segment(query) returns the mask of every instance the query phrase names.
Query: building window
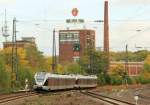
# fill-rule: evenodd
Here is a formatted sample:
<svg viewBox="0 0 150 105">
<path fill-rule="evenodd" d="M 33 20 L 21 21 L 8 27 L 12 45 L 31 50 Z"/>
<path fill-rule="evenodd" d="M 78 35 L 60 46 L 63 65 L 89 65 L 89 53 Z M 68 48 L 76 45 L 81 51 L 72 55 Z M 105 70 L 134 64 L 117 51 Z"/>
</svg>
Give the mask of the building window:
<svg viewBox="0 0 150 105">
<path fill-rule="evenodd" d="M 59 38 L 60 36 L 60 42 L 72 42 L 79 41 L 79 34 L 77 33 L 73 33 L 70 32 L 66 33 L 60 33 Z"/>
<path fill-rule="evenodd" d="M 73 50 L 74 51 L 80 51 L 80 45 L 81 44 L 77 43 L 75 45 L 74 43 Z"/>
<path fill-rule="evenodd" d="M 73 56 L 73 60 L 74 62 L 78 62 L 80 59 L 80 57 L 79 56 L 75 56 L 74 58 Z"/>
<path fill-rule="evenodd" d="M 73 38 L 75 39 L 79 39 L 79 34 L 74 34 Z"/>
</svg>

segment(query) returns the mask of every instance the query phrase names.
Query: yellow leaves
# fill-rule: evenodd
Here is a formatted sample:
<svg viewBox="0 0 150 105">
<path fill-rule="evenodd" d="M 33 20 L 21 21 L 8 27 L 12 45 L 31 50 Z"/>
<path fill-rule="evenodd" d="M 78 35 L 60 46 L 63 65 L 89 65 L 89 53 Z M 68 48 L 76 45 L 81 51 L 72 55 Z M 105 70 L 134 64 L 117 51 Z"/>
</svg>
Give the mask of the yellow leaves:
<svg viewBox="0 0 150 105">
<path fill-rule="evenodd" d="M 9 48 L 5 48 L 4 51 L 5 54 L 11 54 L 12 52 L 12 47 L 7 47 Z"/>
<path fill-rule="evenodd" d="M 147 80 L 150 80 L 150 72 L 146 71 L 145 71 L 140 75 Z"/>
<path fill-rule="evenodd" d="M 48 57 L 44 58 L 46 59 L 46 70 L 49 72 L 53 71 L 52 70 L 52 66 L 51 68 L 52 64 L 52 57 Z"/>
<path fill-rule="evenodd" d="M 19 60 L 19 62 L 21 65 L 27 65 L 28 64 L 28 61 L 26 60 L 26 52 L 25 49 L 22 48 L 19 48 L 17 49 L 18 60 Z M 12 56 L 12 47 L 9 47 L 4 49 L 4 53 L 6 55 L 6 57 L 8 57 L 8 59 L 11 59 L 11 57 L 10 56 Z M 9 54 L 10 56 L 8 57 Z M 6 58 L 7 59 L 7 58 Z"/>
<path fill-rule="evenodd" d="M 17 52 L 18 54 L 20 64 L 24 65 L 24 66 L 28 64 L 28 61 L 26 59 L 26 53 L 24 49 L 23 48 L 19 48 Z"/>
<path fill-rule="evenodd" d="M 84 55 L 81 59 L 83 63 L 84 61 L 84 64 L 89 64 L 89 56 L 87 55 Z"/>
<path fill-rule="evenodd" d="M 18 55 L 20 59 L 25 59 L 26 57 L 26 53 L 24 49 L 23 48 L 19 48 L 17 51 Z"/>
<path fill-rule="evenodd" d="M 57 67 L 57 73 L 62 74 L 64 73 L 64 67 L 63 69 L 62 65 L 58 64 Z"/>
<path fill-rule="evenodd" d="M 16 74 L 14 73 L 12 73 L 12 80 L 15 81 L 16 79 Z"/>
<path fill-rule="evenodd" d="M 150 66 L 150 55 L 148 55 L 144 62 L 145 64 L 149 64 Z"/>
<path fill-rule="evenodd" d="M 6 72 L 11 73 L 11 66 L 7 64 L 8 65 L 5 65 Z"/>
<path fill-rule="evenodd" d="M 115 74 L 119 75 L 125 71 L 124 66 L 121 64 L 117 64 L 117 65 L 111 68 L 110 73 L 111 74 Z"/>
</svg>

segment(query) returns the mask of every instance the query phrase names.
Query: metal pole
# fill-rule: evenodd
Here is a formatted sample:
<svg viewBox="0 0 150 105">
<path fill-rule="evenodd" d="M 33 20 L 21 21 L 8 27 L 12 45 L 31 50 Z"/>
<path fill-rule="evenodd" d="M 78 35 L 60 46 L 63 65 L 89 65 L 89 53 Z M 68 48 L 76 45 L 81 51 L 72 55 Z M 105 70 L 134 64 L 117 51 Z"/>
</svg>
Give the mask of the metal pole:
<svg viewBox="0 0 150 105">
<path fill-rule="evenodd" d="M 126 56 L 125 69 L 125 73 L 129 72 L 128 71 L 128 45 L 126 43 Z M 127 78 L 125 78 L 126 83 L 127 85 Z"/>
<path fill-rule="evenodd" d="M 18 61 L 17 48 L 17 43 L 16 30 L 16 18 L 14 18 L 14 23 L 15 21 L 14 28 L 15 29 L 14 32 L 15 46 L 15 70 L 16 80 L 18 80 Z"/>
<path fill-rule="evenodd" d="M 56 30 L 54 33 L 54 52 L 55 62 L 54 60 L 55 64 L 55 69 L 57 69 L 57 64 L 56 51 L 56 43 L 55 34 Z"/>
<path fill-rule="evenodd" d="M 56 62 L 57 64 L 56 59 L 56 48 L 55 35 L 55 28 L 53 31 L 53 43 L 52 56 L 52 72 L 55 73 L 56 72 L 55 68 L 56 70 Z"/>
<path fill-rule="evenodd" d="M 12 62 L 11 69 L 12 67 L 11 80 L 12 78 L 11 85 L 12 89 L 14 86 L 14 81 L 18 79 L 17 73 L 18 71 L 18 65 L 17 61 L 18 63 L 17 56 L 17 48 L 16 35 L 16 18 L 14 18 L 13 21 L 13 29 L 12 42 Z"/>
<path fill-rule="evenodd" d="M 125 69 L 127 73 L 128 70 L 128 45 L 126 45 L 126 64 Z"/>
<path fill-rule="evenodd" d="M 14 19 L 13 22 L 13 27 L 12 40 L 12 59 L 11 70 L 12 68 L 11 75 L 11 86 L 13 89 L 14 85 L 13 87 L 14 75 Z"/>
</svg>

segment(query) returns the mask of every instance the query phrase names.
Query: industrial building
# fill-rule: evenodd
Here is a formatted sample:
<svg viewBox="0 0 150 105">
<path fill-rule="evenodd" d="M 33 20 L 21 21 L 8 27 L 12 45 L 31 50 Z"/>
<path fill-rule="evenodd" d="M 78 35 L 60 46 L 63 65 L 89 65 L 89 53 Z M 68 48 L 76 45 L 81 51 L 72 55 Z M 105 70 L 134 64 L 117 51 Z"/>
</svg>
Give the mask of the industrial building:
<svg viewBox="0 0 150 105">
<path fill-rule="evenodd" d="M 91 47 L 89 48 L 94 48 L 95 50 L 95 32 L 94 30 L 84 29 L 82 30 L 60 30 L 59 33 L 59 63 L 71 62 L 78 61 L 82 55 L 83 55 L 86 48 Z"/>
<path fill-rule="evenodd" d="M 126 69 L 127 74 L 130 76 L 137 76 L 143 71 L 143 67 L 144 63 L 142 62 L 110 62 L 110 67 L 111 69 L 116 67 L 117 65 L 121 65 L 125 68 L 123 69 Z"/>
<path fill-rule="evenodd" d="M 33 37 L 22 37 L 22 40 L 17 40 L 16 42 L 17 48 L 26 48 L 30 46 L 30 47 L 33 46 L 31 47 L 36 47 L 35 38 Z M 12 45 L 14 44 L 10 41 L 11 42 L 3 42 L 3 47 L 4 49 L 10 47 L 14 46 Z"/>
</svg>

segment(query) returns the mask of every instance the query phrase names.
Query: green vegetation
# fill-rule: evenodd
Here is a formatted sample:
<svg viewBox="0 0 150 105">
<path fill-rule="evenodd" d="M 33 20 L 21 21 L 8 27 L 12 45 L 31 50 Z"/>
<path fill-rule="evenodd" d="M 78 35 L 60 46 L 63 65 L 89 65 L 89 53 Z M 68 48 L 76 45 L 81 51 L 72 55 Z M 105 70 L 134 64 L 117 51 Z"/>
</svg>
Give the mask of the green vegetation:
<svg viewBox="0 0 150 105">
<path fill-rule="evenodd" d="M 144 61 L 146 58 L 148 54 L 149 56 L 150 52 L 150 51 L 145 50 L 141 50 L 136 52 L 130 52 L 129 50 L 128 55 L 128 61 L 135 62 L 137 62 Z M 111 57 L 111 61 L 125 61 L 126 59 L 126 55 L 127 57 L 126 52 L 110 52 Z"/>
<path fill-rule="evenodd" d="M 5 64 L 4 60 L 5 62 L 4 57 L 1 51 L 0 53 L 0 91 L 5 91 L 3 90 L 6 86 L 7 89 L 10 85 L 10 76 L 5 69 Z"/>
<path fill-rule="evenodd" d="M 109 73 L 106 73 L 107 68 L 106 67 L 108 64 L 107 57 L 105 53 L 96 51 L 93 49 L 86 49 L 86 50 L 79 62 L 67 63 L 63 65 L 58 64 L 57 66 L 56 73 L 61 74 L 74 74 L 93 75 L 97 75 L 98 77 L 98 82 L 100 85 L 104 85 L 108 84 L 115 85 L 126 84 L 126 83 L 130 84 L 137 83 L 141 83 L 143 84 L 150 83 L 150 52 L 145 50 L 136 52 L 129 52 L 128 55 L 129 61 L 144 61 L 144 66 L 143 70 L 139 76 L 133 77 L 129 77 L 126 71 L 123 66 L 124 65 L 117 65 L 116 67 L 109 70 Z M 35 48 L 31 47 L 25 48 L 27 49 L 18 48 L 18 61 L 17 82 L 16 79 L 16 75 L 12 74 L 11 66 L 12 60 L 11 48 L 3 49 L 5 50 L 0 50 L 0 92 L 6 92 L 11 91 L 12 87 L 11 83 L 15 84 L 13 85 L 14 89 L 24 89 L 25 83 L 25 79 L 28 78 L 30 87 L 33 85 L 33 76 L 35 72 L 40 71 L 44 71 L 51 72 L 52 70 L 51 63 L 52 65 L 52 57 L 47 57 L 43 56 L 43 54 Z M 124 61 L 126 60 L 126 56 L 125 52 L 112 52 L 110 53 L 111 57 L 111 61 Z"/>
<path fill-rule="evenodd" d="M 20 89 L 24 89 L 25 85 L 25 79 L 28 79 L 29 81 L 29 86 L 31 87 L 33 83 L 34 80 L 33 79 L 34 76 L 33 76 L 35 72 L 40 71 L 46 71 L 50 70 L 50 65 L 49 58 L 44 57 L 41 52 L 40 52 L 35 48 L 29 47 L 26 49 L 18 48 L 17 52 L 18 62 L 18 70 L 13 72 L 17 72 L 16 73 L 12 73 L 11 65 L 12 67 L 12 48 L 7 48 L 3 50 L 0 51 L 0 91 L 7 92 L 7 91 L 11 91 L 13 87 L 13 90 Z"/>
<path fill-rule="evenodd" d="M 129 77 L 129 76 L 126 71 L 123 65 L 118 65 L 114 68 L 110 68 L 109 72 L 107 74 L 106 71 L 106 65 L 108 64 L 107 59 L 107 57 L 105 53 L 103 52 L 98 52 L 92 49 L 92 50 L 87 49 L 87 50 L 84 55 L 81 59 L 79 63 L 80 66 L 83 71 L 87 74 L 96 74 L 98 77 L 98 83 L 101 85 L 109 84 L 113 85 L 130 84 L 135 84 L 142 83 L 140 84 L 150 83 L 150 52 L 145 50 L 134 52 L 130 52 L 128 53 L 128 57 L 129 61 L 134 62 L 140 62 L 144 61 L 144 67 L 142 72 L 138 76 L 134 77 Z M 125 61 L 127 56 L 125 52 L 110 52 L 110 57 L 111 61 Z"/>
<path fill-rule="evenodd" d="M 138 76 L 134 77 L 129 77 L 127 73 L 126 74 L 124 69 L 123 71 L 123 67 L 120 66 L 122 65 L 117 65 L 113 70 L 109 70 L 111 71 L 110 76 L 111 80 L 111 84 L 115 85 L 118 84 L 119 84 L 119 85 L 123 83 L 134 84 L 136 83 L 137 84 L 141 83 L 142 84 L 150 83 L 150 52 L 145 50 L 140 50 L 142 51 L 132 52 L 128 52 L 128 60 L 132 62 L 143 62 L 144 60 L 144 65 L 143 70 Z M 124 52 L 111 52 L 111 60 L 116 61 L 125 61 L 126 59 L 126 53 Z"/>
</svg>

